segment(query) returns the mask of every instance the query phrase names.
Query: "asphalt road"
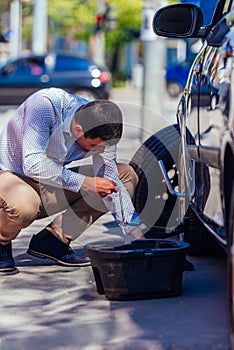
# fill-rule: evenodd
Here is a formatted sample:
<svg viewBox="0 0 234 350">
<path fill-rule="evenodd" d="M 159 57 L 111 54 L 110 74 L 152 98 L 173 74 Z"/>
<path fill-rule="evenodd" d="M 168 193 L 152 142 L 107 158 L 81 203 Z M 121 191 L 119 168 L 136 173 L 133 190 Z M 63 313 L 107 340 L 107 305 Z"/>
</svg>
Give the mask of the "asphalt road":
<svg viewBox="0 0 234 350">
<path fill-rule="evenodd" d="M 25 253 L 27 246 L 32 234 L 38 232 L 46 223 L 42 220 L 25 229 L 22 233 L 13 243 L 14 254 L 20 273 L 14 276 L 0 277 L 0 315 L 0 350 L 72 350 L 76 349 L 81 350 L 229 350 L 226 292 L 226 257 L 188 258 L 195 266 L 195 271 L 185 271 L 183 275 L 182 294 L 178 297 L 121 302 L 110 301 L 96 292 L 96 287 L 91 268 L 87 267 L 74 269 L 61 267 L 48 260 L 41 260 L 30 256 Z M 139 91 L 132 89 L 114 90 L 112 98 L 118 102 L 124 110 L 126 123 L 124 138 L 119 150 L 121 160 L 129 160 L 134 152 L 141 143 L 141 134 L 138 127 L 142 125 Z M 90 241 L 107 239 L 118 240 L 123 237 L 118 228 L 112 225 L 112 217 L 107 213 L 73 244 L 73 249 L 78 249 Z M 156 128 L 160 128 L 163 123 L 167 124 L 174 121 L 173 113 L 176 105 L 175 101 L 167 100 L 167 117 L 156 121 Z M 0 130 L 13 112 L 12 108 L 0 108 Z"/>
</svg>

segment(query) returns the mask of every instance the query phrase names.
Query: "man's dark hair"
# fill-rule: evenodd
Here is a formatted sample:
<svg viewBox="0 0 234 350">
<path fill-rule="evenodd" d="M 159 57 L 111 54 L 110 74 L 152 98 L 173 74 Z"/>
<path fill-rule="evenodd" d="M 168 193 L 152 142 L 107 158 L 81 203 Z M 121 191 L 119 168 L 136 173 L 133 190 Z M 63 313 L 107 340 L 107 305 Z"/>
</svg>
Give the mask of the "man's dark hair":
<svg viewBox="0 0 234 350">
<path fill-rule="evenodd" d="M 79 107 L 74 116 L 75 122 L 80 124 L 84 131 L 84 136 L 93 139 L 98 137 L 105 141 L 110 145 L 118 143 L 122 135 L 123 129 L 122 113 L 118 106 L 114 102 L 106 100 L 95 100 L 88 103 Z"/>
</svg>

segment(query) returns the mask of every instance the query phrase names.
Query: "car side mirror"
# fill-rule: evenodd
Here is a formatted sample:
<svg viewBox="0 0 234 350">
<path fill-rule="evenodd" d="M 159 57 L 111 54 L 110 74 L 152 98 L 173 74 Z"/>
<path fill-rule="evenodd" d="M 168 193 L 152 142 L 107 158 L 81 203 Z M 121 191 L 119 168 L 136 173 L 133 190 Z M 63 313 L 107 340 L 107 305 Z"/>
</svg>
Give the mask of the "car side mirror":
<svg viewBox="0 0 234 350">
<path fill-rule="evenodd" d="M 200 8 L 192 4 L 177 4 L 164 7 L 158 10 L 155 14 L 153 20 L 153 29 L 156 34 L 160 36 L 169 37 L 185 38 L 194 37 L 199 37 L 199 31 L 203 23 L 203 14 Z"/>
</svg>

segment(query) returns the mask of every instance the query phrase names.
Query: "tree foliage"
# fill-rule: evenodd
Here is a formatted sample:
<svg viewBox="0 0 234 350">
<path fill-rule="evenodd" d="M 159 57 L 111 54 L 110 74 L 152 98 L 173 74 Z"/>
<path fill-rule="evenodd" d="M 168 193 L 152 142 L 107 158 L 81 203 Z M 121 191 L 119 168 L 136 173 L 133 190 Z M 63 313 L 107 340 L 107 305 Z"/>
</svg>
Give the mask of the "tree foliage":
<svg viewBox="0 0 234 350">
<path fill-rule="evenodd" d="M 96 17 L 98 0 L 48 0 L 48 16 L 49 30 L 48 32 L 50 40 L 53 36 L 59 36 L 68 37 L 75 40 L 83 40 L 88 43 L 91 37 L 95 34 L 96 26 Z M 109 56 L 116 55 L 120 47 L 138 36 L 141 25 L 142 0 L 105 0 L 106 9 L 111 8 L 108 19 L 104 12 L 105 23 L 101 29 L 105 31 L 106 49 Z M 22 8 L 22 31 L 24 46 L 30 48 L 32 39 L 33 21 L 33 9 L 34 1 L 21 0 Z M 9 13 L 11 0 L 0 1 L 0 14 L 5 12 Z M 3 29 L 0 20 L 0 30 Z"/>
<path fill-rule="evenodd" d="M 95 25 L 96 0 L 71 0 L 67 1 L 61 0 L 48 0 L 48 15 L 53 25 L 53 29 L 57 35 L 67 36 L 71 36 L 75 39 L 82 39 L 88 41 L 89 38 L 93 33 Z"/>
<path fill-rule="evenodd" d="M 108 49 L 115 47 L 119 47 L 120 45 L 130 41 L 139 35 L 141 24 L 142 2 L 138 0 L 139 1 L 133 0 L 110 0 L 109 2 L 114 8 L 113 12 L 113 16 L 116 17 L 116 27 L 107 31 L 106 36 L 106 45 Z"/>
<path fill-rule="evenodd" d="M 121 46 L 137 37 L 139 33 L 141 25 L 142 1 L 140 0 L 106 0 L 106 11 L 104 11 L 104 22 L 102 23 L 101 30 L 105 31 L 106 48 L 108 55 L 114 57 L 114 61 L 118 60 L 118 51 Z M 61 0 L 48 0 L 48 15 L 53 24 L 53 29 L 57 35 L 68 36 L 78 40 L 81 39 L 87 42 L 95 33 L 96 26 L 97 0 L 71 0 L 67 1 Z M 108 13 L 108 8 L 110 9 Z"/>
<path fill-rule="evenodd" d="M 97 0 L 71 0 L 67 1 L 61 0 L 48 0 L 48 15 L 54 25 L 54 29 L 57 34 L 65 36 L 72 35 L 77 39 L 82 39 L 88 41 L 89 39 L 94 33 L 96 26 L 96 19 L 95 19 L 97 8 Z M 113 7 L 109 15 L 115 17 L 114 21 L 107 22 L 105 23 L 104 28 L 106 32 L 106 44 L 109 49 L 117 46 L 121 43 L 129 42 L 139 31 L 141 24 L 141 14 L 142 4 L 141 0 L 111 0 L 106 1 L 106 5 Z M 115 22 L 115 28 L 110 28 L 112 23 Z"/>
</svg>

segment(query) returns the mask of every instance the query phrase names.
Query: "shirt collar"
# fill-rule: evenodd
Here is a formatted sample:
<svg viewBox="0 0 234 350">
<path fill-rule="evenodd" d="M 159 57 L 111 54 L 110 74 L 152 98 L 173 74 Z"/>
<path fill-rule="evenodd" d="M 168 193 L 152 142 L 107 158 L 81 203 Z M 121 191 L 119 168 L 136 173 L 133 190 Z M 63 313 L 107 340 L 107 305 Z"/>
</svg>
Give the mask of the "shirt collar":
<svg viewBox="0 0 234 350">
<path fill-rule="evenodd" d="M 68 134 L 69 136 L 75 140 L 75 138 L 71 131 L 71 125 L 72 119 L 75 113 L 80 106 L 89 102 L 86 100 L 78 96 L 73 96 L 74 102 L 69 104 L 69 111 L 68 109 L 65 113 L 65 116 L 67 113 L 67 115 L 64 119 L 62 128 L 63 132 Z"/>
<path fill-rule="evenodd" d="M 70 115 L 72 116 L 68 116 L 67 119 L 66 117 L 63 123 L 63 132 L 69 134 L 70 137 L 74 138 L 74 136 L 71 131 L 71 125 L 72 119 L 74 114 Z"/>
</svg>

